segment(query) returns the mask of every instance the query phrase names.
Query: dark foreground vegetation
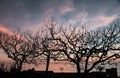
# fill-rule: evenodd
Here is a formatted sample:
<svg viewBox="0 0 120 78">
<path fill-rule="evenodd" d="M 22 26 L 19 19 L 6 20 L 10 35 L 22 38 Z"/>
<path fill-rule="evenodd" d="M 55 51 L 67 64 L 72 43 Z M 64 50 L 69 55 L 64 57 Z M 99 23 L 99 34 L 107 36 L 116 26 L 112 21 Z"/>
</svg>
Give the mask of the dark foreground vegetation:
<svg viewBox="0 0 120 78">
<path fill-rule="evenodd" d="M 0 78 L 119 78 L 117 75 L 117 69 L 116 68 L 112 68 L 110 69 L 106 69 L 106 72 L 93 72 L 86 74 L 71 73 L 55 73 L 52 71 L 44 72 L 46 71 L 37 71 L 31 70 L 19 72 L 2 72 L 1 70 L 0 74 Z"/>
</svg>

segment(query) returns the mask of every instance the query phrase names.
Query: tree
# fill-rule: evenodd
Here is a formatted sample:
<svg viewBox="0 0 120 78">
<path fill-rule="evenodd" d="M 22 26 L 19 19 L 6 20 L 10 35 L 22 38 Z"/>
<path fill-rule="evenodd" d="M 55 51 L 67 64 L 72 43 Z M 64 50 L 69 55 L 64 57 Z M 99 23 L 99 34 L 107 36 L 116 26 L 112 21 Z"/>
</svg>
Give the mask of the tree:
<svg viewBox="0 0 120 78">
<path fill-rule="evenodd" d="M 119 46 L 120 42 L 120 24 L 119 26 L 118 22 L 116 22 L 116 21 L 112 23 L 108 26 L 104 28 L 98 29 L 95 31 L 89 32 L 87 35 L 88 38 L 84 39 L 88 42 L 84 42 L 88 44 L 84 46 L 88 46 L 87 47 L 83 49 L 86 49 L 82 51 L 84 51 L 88 50 L 88 53 L 86 53 L 85 65 L 84 69 L 85 68 L 84 72 L 87 73 L 91 71 L 94 67 L 100 63 L 107 62 L 111 62 L 109 61 L 115 60 L 119 58 L 120 58 Z M 91 60 L 93 62 L 88 62 Z"/>
<path fill-rule="evenodd" d="M 12 65 L 12 63 L 8 62 L 0 61 L 0 72 L 9 72 Z"/>
<path fill-rule="evenodd" d="M 46 74 L 48 72 L 48 69 L 49 69 L 49 64 L 50 64 L 51 57 L 54 61 L 57 60 L 58 58 L 61 58 L 61 56 L 60 55 L 62 55 L 59 51 L 56 50 L 57 46 L 56 46 L 57 43 L 56 40 L 53 39 L 53 37 L 52 37 L 53 35 L 52 34 L 56 35 L 57 33 L 59 33 L 60 31 L 58 31 L 54 33 L 54 32 L 48 32 L 48 29 L 50 30 L 53 30 L 54 24 L 56 24 L 56 23 L 52 24 L 50 21 L 48 21 L 45 23 L 45 26 L 46 28 L 49 28 L 44 30 L 43 36 L 41 37 L 41 51 L 43 53 L 43 56 L 46 59 Z M 52 28 L 49 27 L 53 26 Z M 51 34 L 51 33 L 53 33 Z"/>
<path fill-rule="evenodd" d="M 31 55 L 30 56 L 32 59 L 28 61 L 28 63 L 32 63 L 36 65 L 38 65 L 38 59 L 39 61 L 42 60 L 41 56 L 43 53 L 41 50 L 41 40 L 42 32 L 38 32 L 34 33 L 32 31 L 28 31 L 24 33 L 24 36 L 25 38 L 28 42 L 31 47 Z M 40 57 L 40 58 L 39 59 L 39 57 Z"/>
<path fill-rule="evenodd" d="M 112 60 L 114 60 L 120 57 L 119 54 L 119 49 L 115 49 L 119 46 L 120 42 L 120 24 L 119 26 L 118 22 L 113 22 L 108 26 L 103 28 L 99 28 L 95 30 L 91 31 L 87 31 L 84 27 L 78 28 L 74 27 L 71 29 L 62 28 L 58 34 L 55 30 L 55 24 L 51 24 L 48 29 L 50 34 L 52 38 L 50 38 L 56 41 L 55 46 L 50 49 L 51 51 L 62 52 L 63 52 L 65 56 L 63 56 L 63 58 L 69 60 L 67 61 L 73 62 L 76 66 L 76 67 L 78 74 L 82 72 L 86 74 L 88 73 L 97 65 L 104 62 L 108 62 Z"/>
<path fill-rule="evenodd" d="M 4 51 L 8 56 L 8 58 L 10 58 L 15 61 L 15 65 L 17 69 L 18 72 L 20 72 L 22 68 L 22 66 L 23 64 L 29 62 L 27 61 L 32 60 L 31 55 L 32 57 L 32 52 L 31 48 L 32 50 L 31 46 L 27 40 L 28 39 L 24 39 L 26 38 L 19 32 L 17 33 L 13 33 L 12 35 L 6 34 L 2 34 L 0 38 L 0 42 L 1 44 L 0 45 Z"/>
<path fill-rule="evenodd" d="M 40 31 L 36 31 L 38 32 L 34 33 L 30 31 L 29 31 L 26 33 L 25 34 L 26 39 L 28 40 L 32 47 L 33 52 L 33 56 L 35 60 L 36 62 L 36 60 L 41 62 L 43 59 L 45 61 L 46 67 L 45 72 L 46 70 L 46 77 L 48 72 L 48 71 L 51 58 L 55 60 L 57 60 L 58 57 L 59 59 L 59 54 L 60 56 L 59 52 L 58 52 L 51 50 L 54 46 L 55 49 L 56 42 L 57 41 L 53 40 L 51 36 L 52 36 L 48 31 L 47 29 L 42 28 L 42 30 Z M 51 27 L 51 23 L 47 22 L 46 23 L 45 27 L 49 28 L 50 25 Z"/>
</svg>

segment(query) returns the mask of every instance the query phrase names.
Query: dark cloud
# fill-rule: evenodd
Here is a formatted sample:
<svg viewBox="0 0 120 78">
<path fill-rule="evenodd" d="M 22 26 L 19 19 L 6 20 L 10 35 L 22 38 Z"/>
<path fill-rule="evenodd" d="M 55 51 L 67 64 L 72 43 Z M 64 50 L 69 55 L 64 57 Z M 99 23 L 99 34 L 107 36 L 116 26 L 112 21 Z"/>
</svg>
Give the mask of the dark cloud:
<svg viewBox="0 0 120 78">
<path fill-rule="evenodd" d="M 76 9 L 77 7 L 77 10 L 80 10 L 85 9 L 87 11 L 89 15 L 93 17 L 94 16 L 95 16 L 101 12 L 103 12 L 107 15 L 110 15 L 115 13 L 119 11 L 120 6 L 120 2 L 119 4 L 118 0 L 98 0 L 100 1 L 96 0 L 74 0 L 73 2 Z"/>
<path fill-rule="evenodd" d="M 18 26 L 21 26 L 27 23 L 31 23 L 31 22 L 35 23 L 41 18 L 39 18 L 42 13 L 41 14 L 42 10 L 42 6 L 41 8 L 38 3 L 41 3 L 37 1 L 35 2 L 31 0 L 27 1 L 28 0 L 2 0 L 2 2 L 0 2 L 0 23 L 2 23 L 6 25 L 7 26 L 14 28 L 18 28 Z"/>
<path fill-rule="evenodd" d="M 96 20 L 98 16 L 102 15 L 106 17 L 109 17 L 117 14 L 120 15 L 120 0 L 86 0 L 0 0 L 0 23 L 4 24 L 11 27 L 12 28 L 16 28 L 25 24 L 26 25 L 27 23 L 34 24 L 39 24 L 41 20 L 45 20 L 46 18 L 50 19 L 49 18 L 56 21 L 61 21 L 66 22 L 73 21 L 77 23 L 78 25 L 79 21 L 85 21 L 83 20 L 90 21 L 91 21 L 92 18 L 92 21 Z"/>
<path fill-rule="evenodd" d="M 16 27 L 16 25 L 20 25 L 21 23 L 21 25 L 27 22 L 35 23 L 39 21 L 41 19 L 43 18 L 41 17 L 47 17 L 43 15 L 49 10 L 52 9 L 56 10 L 53 12 L 57 12 L 53 14 L 56 14 L 52 17 L 50 18 L 54 18 L 57 13 L 59 13 L 57 9 L 58 7 L 63 5 L 64 1 L 63 3 L 64 0 L 58 1 L 60 0 L 50 0 L 52 1 L 48 0 L 0 0 L 0 23 L 4 23 L 9 25 L 7 26 L 11 26 Z"/>
</svg>

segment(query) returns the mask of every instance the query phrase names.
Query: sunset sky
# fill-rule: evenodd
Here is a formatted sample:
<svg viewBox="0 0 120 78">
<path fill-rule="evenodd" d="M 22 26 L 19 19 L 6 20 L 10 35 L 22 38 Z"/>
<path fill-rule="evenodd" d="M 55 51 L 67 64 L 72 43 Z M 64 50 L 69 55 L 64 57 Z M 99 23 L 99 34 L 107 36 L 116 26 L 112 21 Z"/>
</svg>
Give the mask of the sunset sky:
<svg viewBox="0 0 120 78">
<path fill-rule="evenodd" d="M 7 28 L 12 29 L 16 29 L 19 27 L 23 29 L 35 29 L 39 28 L 41 23 L 46 20 L 50 20 L 55 21 L 60 23 L 64 23 L 80 25 L 85 24 L 86 26 L 90 26 L 91 28 L 95 28 L 99 26 L 105 25 L 107 24 L 116 18 L 118 18 L 120 15 L 120 0 L 0 0 L 0 26 L 2 26 L 2 25 Z"/>
<path fill-rule="evenodd" d="M 40 28 L 44 21 L 49 20 L 51 20 L 60 23 L 79 25 L 78 26 L 84 25 L 91 29 L 92 29 L 109 24 L 111 22 L 115 19 L 119 18 L 120 16 L 120 0 L 0 0 L 0 31 L 5 32 L 11 33 L 12 30 L 17 30 L 15 29 L 20 28 L 24 30 L 28 30 L 31 29 L 35 31 Z M 4 55 L 4 54 L 2 50 L 0 50 L 0 58 L 5 58 L 8 56 Z M 55 70 L 57 70 L 60 68 L 58 67 L 59 68 Z"/>
</svg>

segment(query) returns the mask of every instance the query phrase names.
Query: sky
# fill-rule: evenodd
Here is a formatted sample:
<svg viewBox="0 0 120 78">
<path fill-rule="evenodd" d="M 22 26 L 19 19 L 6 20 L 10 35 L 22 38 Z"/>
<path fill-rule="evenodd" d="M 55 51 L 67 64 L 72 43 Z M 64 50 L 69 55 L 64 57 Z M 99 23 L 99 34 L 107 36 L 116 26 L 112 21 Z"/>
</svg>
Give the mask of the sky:
<svg viewBox="0 0 120 78">
<path fill-rule="evenodd" d="M 91 28 L 96 28 L 100 26 L 103 26 L 109 23 L 120 16 L 120 0 L 0 0 L 0 29 L 4 27 L 5 28 L 13 30 L 19 28 L 26 30 L 31 29 L 35 30 L 39 28 L 43 22 L 43 21 L 50 20 L 60 23 L 71 24 L 81 26 L 81 25 L 85 25 Z"/>
</svg>

